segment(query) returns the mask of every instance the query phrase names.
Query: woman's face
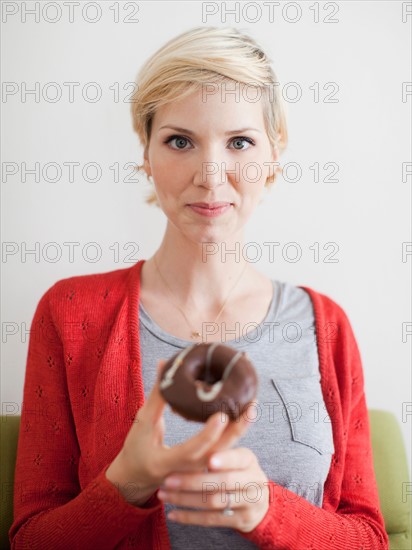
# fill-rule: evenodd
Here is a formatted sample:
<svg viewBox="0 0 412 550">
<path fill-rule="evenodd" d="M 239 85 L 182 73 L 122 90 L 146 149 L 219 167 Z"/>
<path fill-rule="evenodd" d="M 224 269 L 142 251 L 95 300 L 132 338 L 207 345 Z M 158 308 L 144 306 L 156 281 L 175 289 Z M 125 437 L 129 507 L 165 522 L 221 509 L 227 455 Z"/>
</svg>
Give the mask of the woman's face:
<svg viewBox="0 0 412 550">
<path fill-rule="evenodd" d="M 239 233 L 257 205 L 269 174 L 273 173 L 273 163 L 277 158 L 277 154 L 271 147 L 265 128 L 263 109 L 263 99 L 253 102 L 247 100 L 247 95 L 229 93 L 229 88 L 219 87 L 213 95 L 202 96 L 202 90 L 159 108 L 153 117 L 150 141 L 144 155 L 144 165 L 148 175 L 152 175 L 160 206 L 170 222 L 192 240 L 199 242 L 216 242 L 225 240 Z M 224 208 L 214 208 L 212 203 L 224 203 Z M 194 203 L 203 203 L 213 208 L 203 208 Z"/>
</svg>

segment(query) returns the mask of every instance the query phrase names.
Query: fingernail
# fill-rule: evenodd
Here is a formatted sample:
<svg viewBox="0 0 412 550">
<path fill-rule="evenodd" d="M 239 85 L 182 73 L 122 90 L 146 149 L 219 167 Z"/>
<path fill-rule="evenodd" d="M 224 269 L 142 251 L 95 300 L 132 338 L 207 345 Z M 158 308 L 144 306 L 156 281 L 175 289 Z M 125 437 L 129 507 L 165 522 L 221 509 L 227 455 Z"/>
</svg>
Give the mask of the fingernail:
<svg viewBox="0 0 412 550">
<path fill-rule="evenodd" d="M 222 464 L 222 462 L 220 458 L 221 457 L 215 456 L 211 458 L 211 465 L 214 467 L 220 467 Z"/>
<path fill-rule="evenodd" d="M 180 486 L 181 482 L 181 480 L 177 478 L 173 477 L 169 477 L 171 478 L 166 478 L 164 483 L 166 487 L 173 488 Z"/>
<path fill-rule="evenodd" d="M 220 413 L 216 418 L 215 422 L 217 426 L 218 425 L 227 423 L 228 419 L 228 415 L 225 413 Z"/>
</svg>

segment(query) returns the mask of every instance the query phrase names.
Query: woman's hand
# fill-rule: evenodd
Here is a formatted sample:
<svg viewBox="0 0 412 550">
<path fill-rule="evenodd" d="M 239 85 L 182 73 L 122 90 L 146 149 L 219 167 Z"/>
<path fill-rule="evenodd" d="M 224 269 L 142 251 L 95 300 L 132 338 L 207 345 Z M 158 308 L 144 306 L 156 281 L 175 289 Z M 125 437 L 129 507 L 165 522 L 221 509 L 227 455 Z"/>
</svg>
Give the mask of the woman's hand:
<svg viewBox="0 0 412 550">
<path fill-rule="evenodd" d="M 166 478 L 165 482 L 158 494 L 158 498 L 166 502 L 179 506 L 200 508 L 202 510 L 174 510 L 168 514 L 168 518 L 187 524 L 230 527 L 243 532 L 250 532 L 259 524 L 266 514 L 269 507 L 269 489 L 268 478 L 261 469 L 254 453 L 249 448 L 236 448 L 218 452 L 211 457 L 208 464 L 209 472 L 195 473 L 176 473 Z M 230 500 L 231 508 L 235 513 L 231 516 L 226 516 L 222 513 L 229 501 L 227 493 L 232 493 Z M 216 458 L 218 463 L 213 463 Z"/>
<path fill-rule="evenodd" d="M 159 361 L 158 366 L 157 379 L 149 396 L 137 413 L 135 420 L 126 437 L 123 447 L 106 471 L 106 476 L 113 484 L 117 485 L 119 490 L 128 502 L 137 506 L 143 506 L 163 482 L 166 476 L 173 472 L 204 471 L 208 463 L 208 458 L 213 451 L 219 448 L 225 448 L 239 437 L 246 428 L 243 424 L 229 423 L 226 415 L 218 412 L 208 418 L 203 429 L 190 439 L 176 446 L 169 447 L 163 443 L 164 431 L 164 424 L 163 413 L 166 403 L 159 390 L 160 372 L 165 361 Z M 224 431 L 224 437 L 220 439 Z"/>
</svg>

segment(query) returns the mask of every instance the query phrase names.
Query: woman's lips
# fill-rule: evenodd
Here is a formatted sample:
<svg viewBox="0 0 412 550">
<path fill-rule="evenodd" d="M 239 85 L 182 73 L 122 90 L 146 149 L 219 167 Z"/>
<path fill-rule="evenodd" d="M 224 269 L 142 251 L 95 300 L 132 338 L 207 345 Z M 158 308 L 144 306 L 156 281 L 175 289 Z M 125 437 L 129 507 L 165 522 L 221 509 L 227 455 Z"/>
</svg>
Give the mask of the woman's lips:
<svg viewBox="0 0 412 550">
<path fill-rule="evenodd" d="M 199 214 L 203 216 L 210 217 L 216 217 L 226 212 L 233 205 L 227 202 L 223 203 L 213 203 L 209 205 L 206 203 L 193 203 L 188 205 L 192 210 Z"/>
</svg>

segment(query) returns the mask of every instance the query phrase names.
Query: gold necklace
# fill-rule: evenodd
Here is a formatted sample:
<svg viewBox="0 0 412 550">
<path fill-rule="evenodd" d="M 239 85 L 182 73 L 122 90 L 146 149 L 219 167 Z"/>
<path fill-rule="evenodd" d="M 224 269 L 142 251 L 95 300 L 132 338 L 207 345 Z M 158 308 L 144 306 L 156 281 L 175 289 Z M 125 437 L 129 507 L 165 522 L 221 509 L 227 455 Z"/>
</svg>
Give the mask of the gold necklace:
<svg viewBox="0 0 412 550">
<path fill-rule="evenodd" d="M 233 291 L 239 282 L 245 271 L 248 264 L 247 260 L 244 266 L 234 285 L 231 289 L 224 302 L 218 314 L 213 323 L 215 323 L 220 316 L 224 309 Z M 191 324 L 182 308 L 179 307 L 177 303 L 174 303 L 175 307 L 177 307 L 182 314 L 191 331 L 191 338 L 193 339 L 201 337 L 201 333 L 198 331 L 193 329 Z M 175 295 L 161 273 L 156 259 L 156 255 L 153 257 L 156 268 L 161 278 L 171 294 L 175 299 Z"/>
</svg>

